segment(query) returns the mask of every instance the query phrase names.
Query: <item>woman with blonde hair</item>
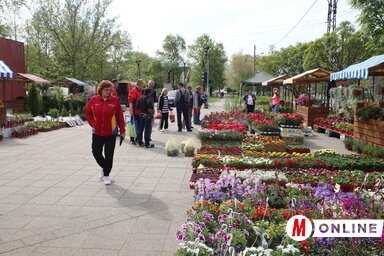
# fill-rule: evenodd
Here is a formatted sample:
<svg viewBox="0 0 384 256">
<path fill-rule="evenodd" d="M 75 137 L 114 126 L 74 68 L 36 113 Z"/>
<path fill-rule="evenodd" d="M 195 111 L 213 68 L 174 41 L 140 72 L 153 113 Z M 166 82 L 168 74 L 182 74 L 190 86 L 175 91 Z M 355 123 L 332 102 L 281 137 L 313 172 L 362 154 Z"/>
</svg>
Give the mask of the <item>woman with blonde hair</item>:
<svg viewBox="0 0 384 256">
<path fill-rule="evenodd" d="M 272 106 L 272 112 L 274 113 L 278 113 L 279 111 L 280 98 L 280 94 L 279 89 L 275 88 L 273 89 Z"/>
<path fill-rule="evenodd" d="M 161 119 L 159 127 L 159 130 L 164 132 L 165 131 L 168 129 L 168 121 L 169 111 L 173 111 L 172 110 L 170 107 L 168 97 L 168 90 L 167 88 L 163 88 L 159 100 L 158 109 L 161 113 Z M 164 130 L 163 128 L 164 125 Z"/>
</svg>

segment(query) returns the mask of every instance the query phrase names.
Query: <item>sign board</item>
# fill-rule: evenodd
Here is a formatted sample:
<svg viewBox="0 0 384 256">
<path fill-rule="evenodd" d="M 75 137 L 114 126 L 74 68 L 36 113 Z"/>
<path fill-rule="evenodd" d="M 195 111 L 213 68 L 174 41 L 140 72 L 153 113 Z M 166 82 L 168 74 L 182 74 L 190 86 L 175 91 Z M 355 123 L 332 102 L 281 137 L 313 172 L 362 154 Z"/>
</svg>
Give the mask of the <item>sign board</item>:
<svg viewBox="0 0 384 256">
<path fill-rule="evenodd" d="M 301 129 L 299 128 L 300 129 L 288 128 L 280 128 L 281 132 L 281 136 L 284 137 L 294 137 L 303 136 L 303 133 Z"/>
</svg>

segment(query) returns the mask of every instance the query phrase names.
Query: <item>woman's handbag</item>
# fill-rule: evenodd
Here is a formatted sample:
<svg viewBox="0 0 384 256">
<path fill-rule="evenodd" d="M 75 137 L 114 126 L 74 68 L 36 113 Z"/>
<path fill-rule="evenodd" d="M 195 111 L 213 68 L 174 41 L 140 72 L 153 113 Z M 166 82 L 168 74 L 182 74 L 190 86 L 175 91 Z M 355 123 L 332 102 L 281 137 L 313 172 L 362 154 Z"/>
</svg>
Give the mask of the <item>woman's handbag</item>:
<svg viewBox="0 0 384 256">
<path fill-rule="evenodd" d="M 175 122 L 175 115 L 172 110 L 171 112 L 170 110 L 169 115 L 170 120 L 172 123 Z"/>
<path fill-rule="evenodd" d="M 130 137 L 136 138 L 137 136 L 137 134 L 134 121 L 132 118 L 130 122 L 128 122 L 126 130 L 126 135 Z"/>
</svg>

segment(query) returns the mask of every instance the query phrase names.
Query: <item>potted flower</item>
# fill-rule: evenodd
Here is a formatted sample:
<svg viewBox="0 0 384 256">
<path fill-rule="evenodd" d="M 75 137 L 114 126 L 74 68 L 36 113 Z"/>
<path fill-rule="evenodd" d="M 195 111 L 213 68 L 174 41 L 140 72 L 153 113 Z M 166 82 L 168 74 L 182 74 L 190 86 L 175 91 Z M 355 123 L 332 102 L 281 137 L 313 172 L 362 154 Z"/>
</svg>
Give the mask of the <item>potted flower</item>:
<svg viewBox="0 0 384 256">
<path fill-rule="evenodd" d="M 184 146 L 183 151 L 185 155 L 186 156 L 191 157 L 195 155 L 195 152 L 196 148 L 195 144 L 192 139 L 187 140 Z"/>
<path fill-rule="evenodd" d="M 179 151 L 178 148 L 177 144 L 174 138 L 170 137 L 167 142 L 165 147 L 166 153 L 167 151 L 167 156 L 177 156 Z"/>
</svg>

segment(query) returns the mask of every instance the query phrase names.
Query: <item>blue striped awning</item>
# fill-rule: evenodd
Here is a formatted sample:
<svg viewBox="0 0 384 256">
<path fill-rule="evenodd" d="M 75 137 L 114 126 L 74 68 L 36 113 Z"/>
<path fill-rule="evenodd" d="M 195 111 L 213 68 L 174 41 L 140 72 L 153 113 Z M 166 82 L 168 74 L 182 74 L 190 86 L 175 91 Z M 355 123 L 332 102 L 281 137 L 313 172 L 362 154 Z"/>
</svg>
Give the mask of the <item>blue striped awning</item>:
<svg viewBox="0 0 384 256">
<path fill-rule="evenodd" d="M 355 64 L 348 67 L 343 70 L 333 73 L 331 73 L 330 78 L 331 81 L 334 80 L 359 79 L 368 79 L 368 77 L 369 69 L 376 66 L 381 64 L 384 63 L 384 54 L 382 55 L 374 56 L 369 59 L 364 61 L 360 63 Z"/>
<path fill-rule="evenodd" d="M 12 78 L 14 77 L 14 73 L 13 72 L 4 62 L 0 60 L 0 78 Z"/>
</svg>

